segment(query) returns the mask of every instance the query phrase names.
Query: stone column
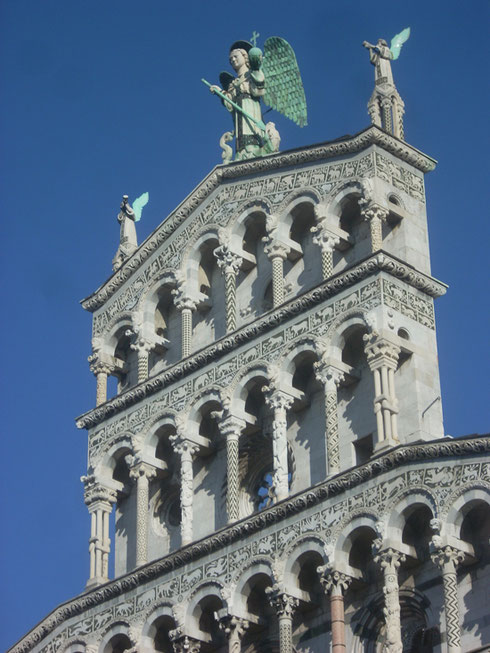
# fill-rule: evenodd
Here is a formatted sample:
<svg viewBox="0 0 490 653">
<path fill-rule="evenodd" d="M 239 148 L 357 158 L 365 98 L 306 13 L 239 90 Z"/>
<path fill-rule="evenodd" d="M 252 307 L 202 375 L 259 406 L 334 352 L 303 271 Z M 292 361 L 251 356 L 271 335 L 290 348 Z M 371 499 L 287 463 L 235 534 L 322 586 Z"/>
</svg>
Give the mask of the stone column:
<svg viewBox="0 0 490 653">
<path fill-rule="evenodd" d="M 361 209 L 361 215 L 363 219 L 369 222 L 371 238 L 371 247 L 372 253 L 376 252 L 382 248 L 382 221 L 386 219 L 389 213 L 387 209 L 370 202 L 365 207 Z"/>
<path fill-rule="evenodd" d="M 275 585 L 266 589 L 266 593 L 273 608 L 275 609 L 279 619 L 279 653 L 293 653 L 294 649 L 292 639 L 292 623 L 294 610 L 299 606 L 299 600 L 289 595 L 278 586 Z"/>
<path fill-rule="evenodd" d="M 333 272 L 333 251 L 340 241 L 340 238 L 331 232 L 320 222 L 310 230 L 315 234 L 312 239 L 314 243 L 320 246 L 322 259 L 322 274 L 323 280 L 326 280 L 332 276 Z"/>
<path fill-rule="evenodd" d="M 329 596 L 331 613 L 332 653 L 346 653 L 345 632 L 345 623 L 344 594 L 352 581 L 351 577 L 343 573 L 334 570 L 328 565 L 318 567 L 317 570 L 320 576 L 320 581 L 325 592 Z"/>
<path fill-rule="evenodd" d="M 149 482 L 156 476 L 156 472 L 155 468 L 143 462 L 136 460 L 131 456 L 127 457 L 133 459 L 128 461 L 131 466 L 130 473 L 130 477 L 136 481 L 136 568 L 148 562 L 148 522 L 149 500 Z"/>
<path fill-rule="evenodd" d="M 108 376 L 112 373 L 114 368 L 107 363 L 102 362 L 99 358 L 98 354 L 95 353 L 88 357 L 91 372 L 96 376 L 96 406 L 99 406 L 107 401 L 107 382 Z"/>
<path fill-rule="evenodd" d="M 436 550 L 431 556 L 432 561 L 438 566 L 442 573 L 444 592 L 444 606 L 446 626 L 447 648 L 447 653 L 461 653 L 461 633 L 456 572 L 457 566 L 464 560 L 464 553 L 451 546 L 446 546 Z"/>
<path fill-rule="evenodd" d="M 399 596 L 398 569 L 401 563 L 405 561 L 405 555 L 397 551 L 390 547 L 382 550 L 382 542 L 376 539 L 373 543 L 373 549 L 376 554 L 373 560 L 382 568 L 384 579 L 383 591 L 385 604 L 384 610 L 386 629 L 386 640 L 384 650 L 388 653 L 403 653 L 403 647 L 401 633 L 400 607 Z"/>
<path fill-rule="evenodd" d="M 226 499 L 228 524 L 239 519 L 239 440 L 241 432 L 245 425 L 245 421 L 228 414 L 228 416 L 220 419 L 218 423 L 221 434 L 226 438 L 227 458 L 227 495 Z"/>
<path fill-rule="evenodd" d="M 344 381 L 344 373 L 333 366 L 320 361 L 314 365 L 316 379 L 324 384 L 325 398 L 326 428 L 326 439 L 327 465 L 328 475 L 332 475 L 340 472 L 340 456 L 338 426 L 338 398 L 337 393 L 339 385 Z"/>
<path fill-rule="evenodd" d="M 180 475 L 181 485 L 180 492 L 181 514 L 181 543 L 183 547 L 193 541 L 193 498 L 194 494 L 193 479 L 193 456 L 198 450 L 198 446 L 185 438 L 178 435 L 170 437 L 174 451 L 180 456 Z"/>
<path fill-rule="evenodd" d="M 376 416 L 378 441 L 376 445 L 377 450 L 389 446 L 399 444 L 397 426 L 398 403 L 395 391 L 394 373 L 397 367 L 400 348 L 378 334 L 374 332 L 364 336 L 366 356 L 369 366 L 374 376 L 375 395 L 374 402 L 374 411 Z"/>
<path fill-rule="evenodd" d="M 265 386 L 263 390 L 265 394 L 265 402 L 273 411 L 272 433 L 273 435 L 273 481 L 276 500 L 280 501 L 288 496 L 289 492 L 288 463 L 287 430 L 287 411 L 291 406 L 293 402 L 293 397 L 282 391 L 274 389 L 273 387 Z"/>
<path fill-rule="evenodd" d="M 219 628 L 225 633 L 228 643 L 228 653 L 240 653 L 241 649 L 241 642 L 244 635 L 250 624 L 246 619 L 240 618 L 232 615 L 228 615 L 219 620 Z"/>
<path fill-rule="evenodd" d="M 284 302 L 284 288 L 283 261 L 286 259 L 289 252 L 289 247 L 279 241 L 269 240 L 268 244 L 265 246 L 264 250 L 271 261 L 272 267 L 272 284 L 273 306 L 274 308 L 280 305 Z"/>
<path fill-rule="evenodd" d="M 218 265 L 224 274 L 225 286 L 226 322 L 226 331 L 229 332 L 236 330 L 237 315 L 236 292 L 236 277 L 242 264 L 242 258 L 231 251 L 227 245 L 222 245 L 214 250 L 214 254 L 217 260 Z"/>
<path fill-rule="evenodd" d="M 148 378 L 149 372 L 149 355 L 156 343 L 152 343 L 145 339 L 137 336 L 136 342 L 131 345 L 131 349 L 137 352 L 138 362 L 138 384 L 144 381 Z"/>
<path fill-rule="evenodd" d="M 89 541 L 90 569 L 90 574 L 87 584 L 88 588 L 104 583 L 108 580 L 108 566 L 110 550 L 109 527 L 109 520 L 113 505 L 116 501 L 116 492 L 97 483 L 93 477 L 82 477 L 85 487 L 84 499 L 89 511 L 91 522 L 91 533 Z"/>
<path fill-rule="evenodd" d="M 172 293 L 174 297 L 174 302 L 176 307 L 181 313 L 181 331 L 182 359 L 190 355 L 192 347 L 192 313 L 196 308 L 196 303 L 187 296 L 186 297 L 181 289 L 174 289 Z"/>
</svg>

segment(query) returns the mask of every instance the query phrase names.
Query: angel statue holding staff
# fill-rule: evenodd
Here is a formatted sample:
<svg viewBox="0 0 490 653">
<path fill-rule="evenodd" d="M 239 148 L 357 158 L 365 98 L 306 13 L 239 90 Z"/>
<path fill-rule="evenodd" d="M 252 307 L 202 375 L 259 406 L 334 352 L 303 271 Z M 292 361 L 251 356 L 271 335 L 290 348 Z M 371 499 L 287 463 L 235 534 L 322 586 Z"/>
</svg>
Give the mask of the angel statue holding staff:
<svg viewBox="0 0 490 653">
<path fill-rule="evenodd" d="M 391 61 L 398 59 L 402 46 L 408 39 L 410 35 L 410 28 L 406 28 L 392 39 L 389 48 L 385 39 L 378 39 L 376 46 L 364 40 L 363 45 L 369 50 L 370 62 L 375 66 L 375 88 L 368 104 L 368 110 L 374 124 L 379 126 L 403 140 L 404 136 L 403 124 L 404 104 L 395 86 L 391 68 Z"/>
<path fill-rule="evenodd" d="M 285 40 L 278 37 L 270 37 L 265 43 L 263 56 L 259 48 L 246 41 L 236 41 L 230 48 L 229 61 L 237 77 L 225 71 L 220 74 L 221 87 L 201 80 L 210 87 L 210 91 L 218 95 L 226 109 L 233 115 L 234 131 L 225 133 L 220 141 L 223 149 L 223 159 L 225 163 L 231 161 L 232 151 L 225 143 L 235 137 L 236 145 L 236 160 L 248 159 L 273 153 L 279 150 L 280 137 L 273 122 L 263 124 L 260 100 L 264 99 L 265 103 L 279 111 L 302 126 L 306 125 L 306 102 L 300 75 L 293 50 Z"/>
</svg>

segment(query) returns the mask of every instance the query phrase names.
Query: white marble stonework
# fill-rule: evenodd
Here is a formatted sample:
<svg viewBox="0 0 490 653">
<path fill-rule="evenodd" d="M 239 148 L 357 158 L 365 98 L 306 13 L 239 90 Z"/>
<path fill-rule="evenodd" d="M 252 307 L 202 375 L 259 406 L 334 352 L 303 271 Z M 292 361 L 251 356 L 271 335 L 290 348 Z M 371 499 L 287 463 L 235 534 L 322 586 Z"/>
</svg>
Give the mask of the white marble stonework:
<svg viewBox="0 0 490 653">
<path fill-rule="evenodd" d="M 431 275 L 424 182 L 436 161 L 374 125 L 358 134 L 336 141 L 216 167 L 137 249 L 121 254 L 116 272 L 81 304 L 94 315 L 90 369 L 94 374 L 94 405 L 76 421 L 88 433 L 88 469 L 82 480 L 90 521 L 86 591 L 56 609 L 10 649 L 14 653 L 222 652 L 339 653 L 482 652 L 490 642 L 490 624 L 485 610 L 489 577 L 490 484 L 489 437 L 475 435 L 456 439 L 444 435 L 433 301 L 446 293 L 446 286 Z"/>
</svg>

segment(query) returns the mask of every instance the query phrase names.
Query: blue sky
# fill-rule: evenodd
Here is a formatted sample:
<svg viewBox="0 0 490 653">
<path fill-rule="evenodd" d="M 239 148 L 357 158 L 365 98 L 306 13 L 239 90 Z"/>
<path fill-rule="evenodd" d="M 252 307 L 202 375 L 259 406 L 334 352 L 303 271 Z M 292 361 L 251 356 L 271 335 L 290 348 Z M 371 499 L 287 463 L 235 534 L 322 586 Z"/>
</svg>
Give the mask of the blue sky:
<svg viewBox="0 0 490 653">
<path fill-rule="evenodd" d="M 488 408 L 488 153 L 488 1 L 335 2 L 168 2 L 153 0 L 4 0 L 0 7 L 0 76 L 2 84 L 0 178 L 2 309 L 2 504 L 2 620 L 0 646 L 4 650 L 60 602 L 81 592 L 87 579 L 89 522 L 78 477 L 86 471 L 86 433 L 75 429 L 74 417 L 95 405 L 95 381 L 85 361 L 90 352 L 90 317 L 77 303 L 107 279 L 118 242 L 117 211 L 124 192 L 132 198 L 148 190 L 151 196 L 137 231 L 141 242 L 220 160 L 219 136 L 230 127 L 229 116 L 199 80 L 203 77 L 215 83 L 221 70 L 226 70 L 229 44 L 259 31 L 258 46 L 272 34 L 286 38 L 294 47 L 302 73 L 309 109 L 309 126 L 302 130 L 275 113 L 283 150 L 356 133 L 369 124 L 366 106 L 375 76 L 362 40 L 388 39 L 408 25 L 413 33 L 393 67 L 395 80 L 406 105 L 405 129 L 408 142 L 441 162 L 426 178 L 433 275 L 450 285 L 448 294 L 436 303 L 445 429 L 452 436 L 488 431 Z"/>
</svg>

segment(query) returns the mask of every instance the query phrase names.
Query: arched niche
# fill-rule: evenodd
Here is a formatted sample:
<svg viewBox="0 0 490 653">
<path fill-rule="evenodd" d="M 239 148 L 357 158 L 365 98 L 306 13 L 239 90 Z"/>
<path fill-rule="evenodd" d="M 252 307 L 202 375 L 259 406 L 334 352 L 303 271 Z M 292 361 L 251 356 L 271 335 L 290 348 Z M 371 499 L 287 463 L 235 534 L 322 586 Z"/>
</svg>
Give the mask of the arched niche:
<svg viewBox="0 0 490 653">
<path fill-rule="evenodd" d="M 218 420 L 224 409 L 215 392 L 210 395 L 206 395 L 199 401 L 197 406 L 191 407 L 191 414 L 196 423 L 189 426 L 189 432 L 193 428 L 197 428 L 197 436 L 209 444 L 201 446 L 194 459 L 194 511 L 196 515 L 206 515 L 206 519 L 196 519 L 194 525 L 194 535 L 197 539 L 217 530 L 226 524 L 225 492 L 227 463 L 226 454 L 226 443 L 221 435 Z"/>
<path fill-rule="evenodd" d="M 339 326 L 338 332 L 332 339 L 333 358 L 340 361 L 347 370 L 337 392 L 338 402 L 338 424 L 340 441 L 351 443 L 349 458 L 341 459 L 341 467 L 363 464 L 369 460 L 373 452 L 376 440 L 376 422 L 373 405 L 375 396 L 374 382 L 372 373 L 369 367 L 364 349 L 364 337 L 368 332 L 368 328 L 361 316 L 351 318 Z"/>
<path fill-rule="evenodd" d="M 148 447 L 154 456 L 162 465 L 164 469 L 160 471 L 157 477 L 150 485 L 150 505 L 152 517 L 148 543 L 149 554 L 150 560 L 159 557 L 179 548 L 181 541 L 180 527 L 181 521 L 180 488 L 180 463 L 179 456 L 174 451 L 171 439 L 176 433 L 175 426 L 171 420 L 163 419 L 153 430 L 149 439 Z"/>
<path fill-rule="evenodd" d="M 324 435 L 326 431 L 325 416 L 325 396 L 323 386 L 316 376 L 314 367 L 319 358 L 315 348 L 311 343 L 300 343 L 293 357 L 289 356 L 287 369 L 291 377 L 291 384 L 295 395 L 295 399 L 288 413 L 288 441 L 294 456 L 294 466 L 291 488 L 292 493 L 300 491 L 325 479 L 327 474 L 326 443 Z"/>
<path fill-rule="evenodd" d="M 316 225 L 315 204 L 310 197 L 298 198 L 289 208 L 286 220 L 287 220 L 289 228 L 288 236 L 291 242 L 295 244 L 291 249 L 288 259 L 283 266 L 286 285 L 291 287 L 291 294 L 295 295 L 307 290 L 322 281 L 321 250 L 313 241 L 312 227 Z"/>
<path fill-rule="evenodd" d="M 198 300 L 196 309 L 193 313 L 193 349 L 198 350 L 226 334 L 226 315 L 225 298 L 224 275 L 218 265 L 214 252 L 220 245 L 217 235 L 209 233 L 204 236 L 198 244 L 197 249 L 189 260 L 197 264 L 195 273 L 189 280 L 191 291 Z"/>
<path fill-rule="evenodd" d="M 264 250 L 265 244 L 264 240 L 267 236 L 266 223 L 267 216 L 263 210 L 254 210 L 247 214 L 241 223 L 241 248 L 243 252 L 243 264 L 237 278 L 237 324 L 242 324 L 270 309 L 272 305 L 272 297 L 267 297 L 267 291 L 270 285 L 271 275 L 271 264 Z"/>
</svg>

